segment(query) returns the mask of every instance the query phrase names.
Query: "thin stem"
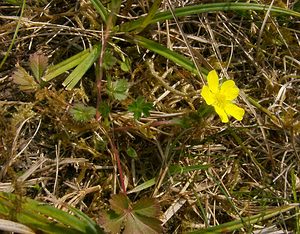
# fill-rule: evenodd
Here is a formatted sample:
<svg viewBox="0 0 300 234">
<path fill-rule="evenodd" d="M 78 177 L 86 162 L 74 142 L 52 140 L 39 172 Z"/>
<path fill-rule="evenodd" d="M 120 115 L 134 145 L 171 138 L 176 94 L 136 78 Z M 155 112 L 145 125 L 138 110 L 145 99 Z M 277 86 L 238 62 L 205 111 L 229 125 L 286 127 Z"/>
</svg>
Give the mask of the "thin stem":
<svg viewBox="0 0 300 234">
<path fill-rule="evenodd" d="M 117 165 L 119 173 L 120 180 L 121 186 L 122 189 L 124 194 L 126 194 L 126 189 L 124 179 L 123 173 L 120 160 L 119 153 L 114 143 L 110 137 L 108 135 L 108 139 L 112 150 L 112 152 L 117 163 Z"/>
</svg>

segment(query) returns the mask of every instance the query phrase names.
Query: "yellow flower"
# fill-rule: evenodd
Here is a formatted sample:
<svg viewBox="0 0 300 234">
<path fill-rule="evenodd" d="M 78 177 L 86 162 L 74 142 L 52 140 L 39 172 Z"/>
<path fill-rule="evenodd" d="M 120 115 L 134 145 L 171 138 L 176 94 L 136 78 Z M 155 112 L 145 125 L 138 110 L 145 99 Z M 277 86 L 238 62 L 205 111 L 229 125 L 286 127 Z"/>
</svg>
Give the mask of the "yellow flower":
<svg viewBox="0 0 300 234">
<path fill-rule="evenodd" d="M 205 84 L 201 92 L 201 95 L 204 99 L 208 105 L 212 105 L 217 113 L 220 117 L 222 122 L 225 123 L 229 122 L 228 116 L 232 116 L 238 120 L 242 120 L 245 112 L 244 110 L 233 103 L 233 100 L 237 98 L 239 91 L 233 80 L 228 80 L 224 82 L 220 87 L 219 82 L 218 73 L 214 70 L 211 70 L 207 76 L 208 86 Z"/>
</svg>

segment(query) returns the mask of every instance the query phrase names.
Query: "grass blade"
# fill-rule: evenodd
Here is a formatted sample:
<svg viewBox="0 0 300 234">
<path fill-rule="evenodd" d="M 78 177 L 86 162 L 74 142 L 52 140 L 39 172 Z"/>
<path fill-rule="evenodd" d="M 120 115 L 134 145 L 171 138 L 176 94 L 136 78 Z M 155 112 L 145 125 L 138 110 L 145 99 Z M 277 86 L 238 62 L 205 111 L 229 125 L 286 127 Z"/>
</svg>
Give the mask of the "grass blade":
<svg viewBox="0 0 300 234">
<path fill-rule="evenodd" d="M 76 216 L 82 220 L 82 222 L 85 222 L 86 224 L 86 229 L 85 227 L 86 232 L 90 233 L 91 234 L 99 234 L 104 233 L 96 223 L 90 218 L 85 214 L 79 210 L 73 207 L 69 206 L 68 205 L 68 209 L 73 212 Z"/>
<path fill-rule="evenodd" d="M 149 12 L 146 17 L 143 18 L 143 21 L 140 26 L 138 30 L 138 32 L 141 32 L 145 27 L 151 23 L 151 21 L 155 15 L 160 6 L 162 2 L 162 0 L 155 0 L 151 7 Z"/>
<path fill-rule="evenodd" d="M 175 14 L 177 17 L 186 16 L 208 12 L 227 11 L 249 11 L 247 10 L 256 11 L 267 11 L 270 6 L 261 4 L 251 3 L 235 3 L 228 2 L 224 3 L 214 3 L 197 5 L 184 7 L 175 9 Z M 132 31 L 139 28 L 143 24 L 144 18 L 140 18 L 135 21 L 129 22 L 122 25 L 121 26 L 119 31 L 123 32 L 127 32 Z M 300 17 L 300 13 L 295 11 L 279 7 L 271 6 L 271 13 L 277 13 L 284 14 L 297 17 Z M 165 20 L 172 19 L 173 17 L 170 11 L 165 11 L 156 14 L 149 23 L 150 24 Z"/>
<path fill-rule="evenodd" d="M 91 0 L 92 3 L 95 9 L 98 13 L 104 22 L 106 23 L 108 18 L 109 14 L 107 10 L 104 6 L 100 0 Z"/>
<path fill-rule="evenodd" d="M 171 165 L 169 170 L 171 175 L 180 174 L 192 171 L 199 170 L 206 170 L 210 168 L 212 166 L 210 165 L 200 165 L 202 164 L 198 165 L 184 166 L 179 166 L 181 165 L 173 164 L 175 165 Z"/>
<path fill-rule="evenodd" d="M 78 211 L 74 208 L 68 208 L 75 214 L 71 214 L 61 210 L 49 205 L 40 203 L 34 200 L 17 196 L 12 194 L 1 192 L 0 195 L 0 215 L 10 219 L 11 219 L 13 215 L 15 220 L 31 228 L 42 231 L 48 233 L 67 233 L 74 234 L 85 233 L 87 232 L 93 234 L 103 233 L 96 223 L 85 215 Z"/>
<path fill-rule="evenodd" d="M 155 185 L 156 181 L 156 179 L 154 178 L 151 179 L 137 186 L 128 192 L 127 192 L 128 194 L 133 193 L 139 192 L 152 186 Z"/>
<path fill-rule="evenodd" d="M 5 54 L 5 55 L 0 64 L 0 70 L 7 59 L 9 54 L 12 49 L 13 46 L 15 42 L 16 41 L 20 26 L 21 26 L 21 22 L 22 18 L 25 8 L 26 4 L 26 0 L 23 0 L 21 8 L 21 12 L 20 15 L 16 28 L 14 32 L 13 38 Z"/>
<path fill-rule="evenodd" d="M 99 44 L 97 45 L 96 45 L 90 53 L 72 72 L 65 80 L 63 83 L 63 86 L 66 86 L 66 89 L 69 90 L 73 89 L 75 85 L 76 85 L 83 76 L 92 65 L 98 57 L 100 53 L 101 49 L 101 45 Z"/>
<path fill-rule="evenodd" d="M 291 204 L 289 205 L 288 205 L 272 209 L 261 212 L 261 214 L 256 215 L 233 221 L 229 222 L 216 226 L 204 229 L 191 232 L 188 233 L 190 234 L 201 234 L 224 233 L 231 232 L 238 229 L 242 228 L 246 225 L 250 225 L 266 220 L 284 212 L 291 210 L 299 206 L 299 204 Z"/>
<path fill-rule="evenodd" d="M 76 66 L 81 63 L 84 59 L 86 59 L 90 52 L 90 49 L 87 49 L 83 51 L 61 62 L 60 63 L 49 67 L 46 73 L 46 75 L 41 79 L 46 82 L 47 82 L 60 75 L 72 68 Z"/>
<path fill-rule="evenodd" d="M 188 58 L 159 44 L 151 40 L 145 38 L 138 35 L 134 35 L 134 40 L 138 45 L 150 50 L 170 60 L 195 74 L 197 74 L 197 70 L 195 66 L 192 61 Z M 205 75 L 209 72 L 204 68 L 200 68 L 201 72 L 205 74 Z"/>
</svg>

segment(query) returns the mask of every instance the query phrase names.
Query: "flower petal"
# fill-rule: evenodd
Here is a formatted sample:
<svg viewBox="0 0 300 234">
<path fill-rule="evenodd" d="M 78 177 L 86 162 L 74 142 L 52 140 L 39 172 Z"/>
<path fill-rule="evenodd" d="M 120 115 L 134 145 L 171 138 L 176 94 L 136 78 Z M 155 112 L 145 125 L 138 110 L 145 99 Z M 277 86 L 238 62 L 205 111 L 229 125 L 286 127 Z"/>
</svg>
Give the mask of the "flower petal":
<svg viewBox="0 0 300 234">
<path fill-rule="evenodd" d="M 228 116 L 227 115 L 224 109 L 221 108 L 217 106 L 214 106 L 214 108 L 216 112 L 219 116 L 220 117 L 222 122 L 225 123 L 229 122 Z"/>
<path fill-rule="evenodd" d="M 226 80 L 221 86 L 220 93 L 221 93 L 225 96 L 226 100 L 231 101 L 237 98 L 238 94 L 239 94 L 239 90 L 235 84 L 236 83 L 232 80 Z"/>
<path fill-rule="evenodd" d="M 215 102 L 214 97 L 214 95 L 210 90 L 208 86 L 204 85 L 201 91 L 201 95 L 204 99 L 208 105 L 210 105 Z"/>
<path fill-rule="evenodd" d="M 208 85 L 208 86 L 211 91 L 211 92 L 216 93 L 219 91 L 219 80 L 217 72 L 214 70 L 213 70 L 209 72 L 207 77 Z"/>
<path fill-rule="evenodd" d="M 227 105 L 226 103 L 225 109 L 224 107 L 226 113 L 229 115 L 233 116 L 236 119 L 240 121 L 242 120 L 245 113 L 245 110 L 232 103 L 228 103 Z"/>
</svg>

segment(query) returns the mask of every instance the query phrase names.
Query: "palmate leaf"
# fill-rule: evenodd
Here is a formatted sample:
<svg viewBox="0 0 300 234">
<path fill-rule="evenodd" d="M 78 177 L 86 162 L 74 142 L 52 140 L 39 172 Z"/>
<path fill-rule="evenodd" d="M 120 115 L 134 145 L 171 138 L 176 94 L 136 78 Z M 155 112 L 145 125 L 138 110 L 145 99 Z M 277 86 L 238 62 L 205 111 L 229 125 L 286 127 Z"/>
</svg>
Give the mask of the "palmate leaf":
<svg viewBox="0 0 300 234">
<path fill-rule="evenodd" d="M 135 213 L 128 216 L 125 226 L 124 234 L 153 234 L 162 233 L 162 230 L 161 223 L 158 219 L 140 215 Z"/>
<path fill-rule="evenodd" d="M 115 233 L 119 233 L 124 226 L 124 234 L 139 234 L 143 233 L 148 234 L 148 233 L 152 234 L 161 233 L 162 229 L 160 220 L 157 218 L 160 213 L 160 208 L 158 204 L 155 199 L 149 198 L 140 200 L 133 204 L 125 194 L 118 194 L 113 196 L 110 200 L 112 211 L 101 214 L 99 221 L 100 224 L 104 227 L 107 232 Z"/>
<path fill-rule="evenodd" d="M 133 112 L 134 116 L 135 119 L 139 120 L 142 116 L 147 117 L 150 115 L 150 110 L 153 109 L 153 104 L 149 102 L 145 102 L 144 98 L 142 97 L 138 97 L 133 103 L 128 106 L 128 111 Z"/>
<path fill-rule="evenodd" d="M 94 117 L 96 113 L 96 109 L 95 108 L 90 106 L 86 106 L 80 103 L 77 104 L 76 104 L 71 108 L 70 109 L 70 113 L 75 121 L 82 122 L 86 122 L 90 120 Z"/>
</svg>

